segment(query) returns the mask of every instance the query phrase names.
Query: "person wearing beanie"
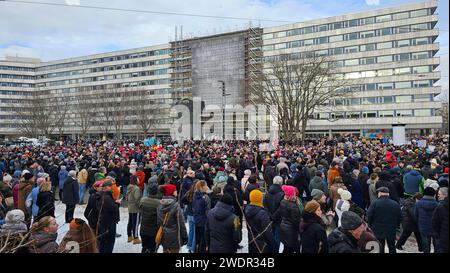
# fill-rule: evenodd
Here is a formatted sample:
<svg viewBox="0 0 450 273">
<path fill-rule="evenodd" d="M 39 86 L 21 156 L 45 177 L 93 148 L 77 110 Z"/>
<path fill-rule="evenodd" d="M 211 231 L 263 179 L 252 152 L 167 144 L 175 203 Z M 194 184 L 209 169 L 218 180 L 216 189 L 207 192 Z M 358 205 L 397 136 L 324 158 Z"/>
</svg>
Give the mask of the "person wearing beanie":
<svg viewBox="0 0 450 273">
<path fill-rule="evenodd" d="M 68 176 L 65 181 L 63 186 L 62 197 L 62 202 L 66 205 L 65 220 L 66 223 L 70 223 L 72 221 L 76 205 L 77 204 L 79 203 L 79 187 L 78 183 L 76 179 L 76 172 L 72 169 L 68 174 Z"/>
<path fill-rule="evenodd" d="M 244 192 L 244 196 L 243 194 L 244 199 L 248 204 L 249 200 L 249 196 L 250 192 L 251 192 L 256 189 L 259 189 L 259 184 L 257 183 L 258 179 L 259 178 L 255 175 L 252 175 L 248 180 L 248 184 Z"/>
<path fill-rule="evenodd" d="M 349 201 L 349 199 L 350 201 L 352 196 L 350 192 L 344 189 L 340 188 L 337 191 L 340 197 L 341 198 L 337 200 L 335 208 L 335 211 L 338 218 L 338 227 L 342 226 L 341 225 L 341 217 L 343 212 L 345 211 L 349 211 L 351 205 Z"/>
<path fill-rule="evenodd" d="M 320 205 L 317 201 L 313 200 L 308 202 L 305 206 L 301 221 L 299 230 L 301 235 L 301 245 L 302 253 L 328 253 L 328 247 L 327 236 L 326 232 L 325 225 L 322 220 L 322 213 Z"/>
<path fill-rule="evenodd" d="M 178 253 L 182 246 L 187 244 L 188 238 L 184 216 L 176 197 L 176 186 L 169 184 L 162 186 L 164 189 L 164 197 L 160 201 L 157 208 L 157 226 L 163 228 L 164 232 L 160 244 L 163 248 L 163 253 Z M 173 195 L 167 195 L 171 191 Z M 156 245 L 155 253 L 159 245 Z"/>
<path fill-rule="evenodd" d="M 279 250 L 280 240 L 280 232 L 281 216 L 279 211 L 281 202 L 284 197 L 284 191 L 282 190 L 283 178 L 280 176 L 275 176 L 273 180 L 273 184 L 269 188 L 269 189 L 265 195 L 263 200 L 264 206 L 267 210 L 269 214 L 272 221 L 272 227 L 273 235 Z"/>
<path fill-rule="evenodd" d="M 7 212 L 5 218 L 5 222 L 4 224 L 0 226 L 0 236 L 7 236 L 8 234 L 12 235 L 15 234 L 26 233 L 28 230 L 27 225 L 24 223 L 25 219 L 25 215 L 22 210 L 18 209 L 14 209 Z"/>
<path fill-rule="evenodd" d="M 79 218 L 74 218 L 70 223 L 69 230 L 63 238 L 59 246 L 58 253 L 98 253 L 97 242 L 96 236 L 89 226 L 85 221 Z M 77 247 L 73 249 L 73 242 L 79 243 Z"/>
<path fill-rule="evenodd" d="M 66 166 L 62 165 L 58 174 L 58 178 L 59 194 L 59 201 L 60 199 L 62 202 L 62 197 L 64 184 L 66 181 L 68 177 L 68 172 L 66 168 Z"/>
<path fill-rule="evenodd" d="M 116 235 L 117 224 L 120 220 L 119 211 L 119 201 L 114 200 L 113 196 L 112 187 L 112 183 L 110 179 L 104 179 L 101 187 L 101 191 L 95 198 L 96 201 L 94 210 L 98 212 L 98 219 L 96 228 L 95 233 L 99 237 L 98 241 L 98 245 L 99 253 L 112 253 L 114 246 L 117 234 Z"/>
<path fill-rule="evenodd" d="M 281 218 L 280 231 L 280 239 L 284 246 L 283 253 L 298 253 L 300 249 L 299 238 L 299 226 L 302 212 L 300 210 L 297 202 L 296 187 L 285 185 L 281 187 L 284 192 L 284 197 L 280 204 L 279 213 Z"/>
<path fill-rule="evenodd" d="M 3 177 L 3 181 L 0 181 L 0 193 L 3 197 L 4 199 L 9 198 L 8 200 L 12 198 L 13 198 L 13 194 L 11 182 L 12 181 L 12 177 L 8 174 Z M 12 207 L 13 204 L 9 205 L 9 204 L 5 199 L 5 204 Z"/>
<path fill-rule="evenodd" d="M 370 203 L 369 186 L 369 185 L 367 182 L 369 178 L 369 169 L 367 166 L 363 166 L 358 176 L 358 182 L 361 189 L 362 198 L 363 204 L 363 209 L 367 209 Z"/>
<path fill-rule="evenodd" d="M 329 253 L 360 253 L 361 251 L 358 245 L 358 241 L 361 237 L 365 229 L 365 226 L 363 221 L 359 215 L 353 212 L 349 211 L 343 211 L 341 218 L 342 226 L 335 229 L 329 234 L 327 241 L 328 241 Z"/>
<path fill-rule="evenodd" d="M 396 248 L 399 250 L 403 250 L 403 246 L 413 232 L 417 243 L 418 251 L 421 252 L 423 251 L 422 240 L 416 221 L 415 222 L 414 209 L 415 205 L 418 200 L 422 199 L 423 195 L 417 192 L 414 196 L 406 199 L 402 207 L 402 222 L 401 224 L 402 228 L 402 232 L 399 239 L 396 244 Z"/>
<path fill-rule="evenodd" d="M 229 177 L 227 183 L 223 189 L 222 192 L 224 194 L 228 194 L 233 198 L 233 202 L 234 212 L 239 218 L 241 224 L 242 222 L 243 216 L 244 198 L 240 183 L 233 178 L 234 177 Z"/>
<path fill-rule="evenodd" d="M 426 187 L 423 192 L 423 198 L 416 203 L 414 210 L 415 219 L 418 225 L 418 228 L 422 238 L 423 249 L 424 253 L 431 253 L 431 244 L 433 241 L 434 252 L 436 252 L 437 248 L 436 234 L 432 226 L 432 217 L 434 211 L 438 205 L 438 203 L 435 198 L 436 192 L 432 187 Z"/>
<path fill-rule="evenodd" d="M 249 253 L 278 253 L 277 245 L 273 236 L 273 235 L 270 217 L 268 212 L 263 206 L 263 194 L 260 190 L 256 189 L 249 194 L 249 204 L 245 206 L 244 213 L 247 222 L 247 226 L 251 228 L 248 231 Z"/>
<path fill-rule="evenodd" d="M 368 225 L 374 233 L 381 246 L 380 252 L 384 254 L 385 244 L 387 243 L 389 249 L 389 253 L 396 253 L 395 241 L 396 237 L 396 231 L 401 222 L 401 209 L 399 204 L 389 198 L 390 189 L 386 187 L 381 187 L 377 189 L 378 195 L 378 199 L 373 202 L 369 207 L 367 214 Z"/>
<path fill-rule="evenodd" d="M 148 195 L 140 199 L 139 205 L 140 223 L 141 221 L 140 229 L 139 233 L 141 237 L 142 248 L 141 253 L 155 253 L 156 249 L 155 238 L 158 227 L 157 224 L 157 209 L 161 198 L 159 198 L 158 193 L 159 191 L 157 183 L 149 183 L 147 186 Z"/>
<path fill-rule="evenodd" d="M 231 195 L 224 193 L 214 208 L 209 211 L 207 217 L 205 229 L 205 237 L 206 243 L 209 253 L 234 253 L 238 250 L 242 237 L 240 218 L 233 212 L 234 201 Z"/>
</svg>

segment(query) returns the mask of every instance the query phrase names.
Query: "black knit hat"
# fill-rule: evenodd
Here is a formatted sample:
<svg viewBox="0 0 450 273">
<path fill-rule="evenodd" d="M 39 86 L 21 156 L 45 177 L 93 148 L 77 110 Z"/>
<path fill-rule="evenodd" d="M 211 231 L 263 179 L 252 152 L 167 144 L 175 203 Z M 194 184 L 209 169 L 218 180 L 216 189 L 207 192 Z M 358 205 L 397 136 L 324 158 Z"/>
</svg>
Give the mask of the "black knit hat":
<svg viewBox="0 0 450 273">
<path fill-rule="evenodd" d="M 225 193 L 225 195 L 224 193 L 220 199 L 221 202 L 229 205 L 232 206 L 234 205 L 233 199 L 230 194 Z"/>
<path fill-rule="evenodd" d="M 428 187 L 423 190 L 423 195 L 426 196 L 435 196 L 436 192 L 432 187 Z"/>
</svg>

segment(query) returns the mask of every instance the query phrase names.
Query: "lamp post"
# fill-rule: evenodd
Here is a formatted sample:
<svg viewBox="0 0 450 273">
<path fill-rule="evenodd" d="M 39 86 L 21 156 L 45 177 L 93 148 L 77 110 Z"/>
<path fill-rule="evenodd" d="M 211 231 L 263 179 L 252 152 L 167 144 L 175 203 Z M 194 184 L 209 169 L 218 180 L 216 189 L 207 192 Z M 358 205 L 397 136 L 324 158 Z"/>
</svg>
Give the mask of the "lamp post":
<svg viewBox="0 0 450 273">
<path fill-rule="evenodd" d="M 225 82 L 221 80 L 218 80 L 219 83 L 221 83 L 221 85 L 220 87 L 222 91 L 222 145 L 224 145 L 225 133 L 225 108 L 226 96 L 232 95 L 230 94 L 226 94 L 225 91 Z"/>
</svg>

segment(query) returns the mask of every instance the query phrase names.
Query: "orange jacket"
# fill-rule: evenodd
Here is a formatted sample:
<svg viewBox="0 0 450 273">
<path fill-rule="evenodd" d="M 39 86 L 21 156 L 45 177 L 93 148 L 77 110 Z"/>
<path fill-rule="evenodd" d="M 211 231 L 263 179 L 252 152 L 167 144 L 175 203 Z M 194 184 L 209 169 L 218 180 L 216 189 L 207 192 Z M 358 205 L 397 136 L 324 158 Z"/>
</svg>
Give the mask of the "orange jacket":
<svg viewBox="0 0 450 273">
<path fill-rule="evenodd" d="M 120 190 L 118 186 L 116 184 L 115 180 L 112 180 L 112 195 L 114 200 L 118 200 L 118 199 L 120 195 Z"/>
<path fill-rule="evenodd" d="M 328 188 L 331 189 L 331 185 L 332 185 L 335 178 L 339 176 L 340 176 L 340 175 L 339 171 L 335 168 L 330 168 L 328 172 L 328 177 L 327 175 L 328 183 Z"/>
</svg>

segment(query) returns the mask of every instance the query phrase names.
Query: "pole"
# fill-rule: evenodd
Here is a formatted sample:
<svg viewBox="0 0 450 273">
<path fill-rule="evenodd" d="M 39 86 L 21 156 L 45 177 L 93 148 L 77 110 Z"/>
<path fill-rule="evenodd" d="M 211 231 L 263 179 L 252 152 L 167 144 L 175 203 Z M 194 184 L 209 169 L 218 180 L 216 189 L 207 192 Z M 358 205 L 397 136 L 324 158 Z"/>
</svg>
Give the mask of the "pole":
<svg viewBox="0 0 450 273">
<path fill-rule="evenodd" d="M 222 88 L 222 145 L 224 145 L 225 133 L 225 100 L 224 102 L 225 96 L 225 82 L 220 80 L 218 82 L 222 83 L 221 90 Z"/>
</svg>

